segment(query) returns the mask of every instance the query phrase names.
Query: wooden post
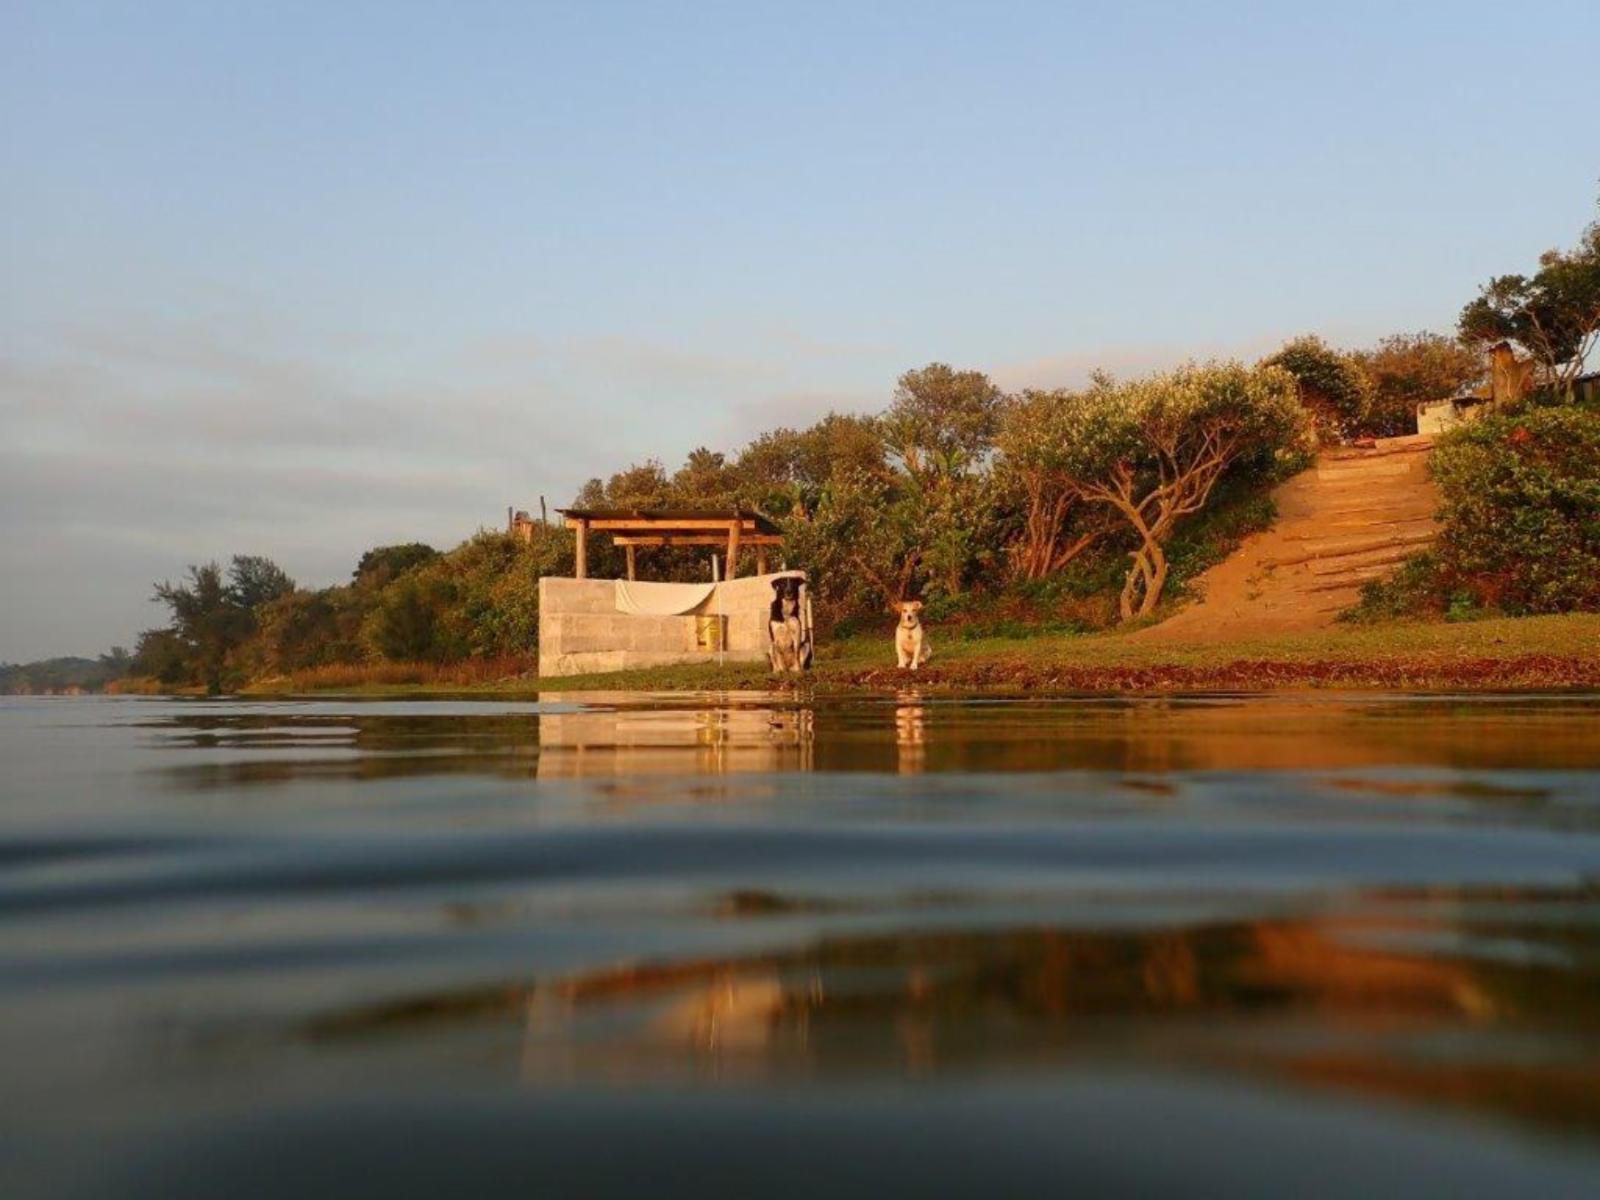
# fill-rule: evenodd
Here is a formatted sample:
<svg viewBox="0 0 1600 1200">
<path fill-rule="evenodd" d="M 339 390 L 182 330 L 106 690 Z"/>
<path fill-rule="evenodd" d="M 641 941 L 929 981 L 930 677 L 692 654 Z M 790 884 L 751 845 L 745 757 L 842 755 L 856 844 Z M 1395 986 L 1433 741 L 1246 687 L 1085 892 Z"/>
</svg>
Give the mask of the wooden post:
<svg viewBox="0 0 1600 1200">
<path fill-rule="evenodd" d="M 740 520 L 735 520 L 730 524 L 729 529 L 727 553 L 727 567 L 725 577 L 730 580 L 737 576 L 738 568 L 738 557 L 740 541 L 741 525 Z"/>
<path fill-rule="evenodd" d="M 575 530 L 576 564 L 575 572 L 578 579 L 583 579 L 587 577 L 587 543 L 588 521 L 584 519 L 578 519 Z"/>
<path fill-rule="evenodd" d="M 629 543 L 625 548 L 627 579 L 633 582 L 636 578 L 636 561 L 635 546 Z"/>
<path fill-rule="evenodd" d="M 757 575 L 765 575 L 767 572 L 767 555 L 765 546 L 758 546 L 756 550 L 756 565 Z"/>
</svg>

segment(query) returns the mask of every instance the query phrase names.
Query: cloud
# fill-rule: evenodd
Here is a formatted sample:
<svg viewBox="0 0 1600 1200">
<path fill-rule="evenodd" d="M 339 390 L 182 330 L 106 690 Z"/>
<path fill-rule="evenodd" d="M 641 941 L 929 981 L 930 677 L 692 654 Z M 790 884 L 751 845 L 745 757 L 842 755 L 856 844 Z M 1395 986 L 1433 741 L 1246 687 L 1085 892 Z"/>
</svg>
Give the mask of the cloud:
<svg viewBox="0 0 1600 1200">
<path fill-rule="evenodd" d="M 558 422 L 550 414 L 576 410 L 559 382 L 536 371 L 475 373 L 455 365 L 427 367 L 399 384 L 380 384 L 320 346 L 282 346 L 270 331 L 135 320 L 115 329 L 63 329 L 26 347 L 0 351 L 0 528 L 10 563 L 0 605 L 0 657 L 14 659 L 82 650 L 125 638 L 153 616 L 145 606 L 151 579 L 179 574 L 187 563 L 242 552 L 270 554 L 306 584 L 341 581 L 363 549 L 385 541 L 420 539 L 451 546 L 481 524 L 498 524 L 506 504 L 529 505 L 543 489 L 558 503 L 580 481 L 584 470 L 609 460 L 604 405 Z"/>
</svg>

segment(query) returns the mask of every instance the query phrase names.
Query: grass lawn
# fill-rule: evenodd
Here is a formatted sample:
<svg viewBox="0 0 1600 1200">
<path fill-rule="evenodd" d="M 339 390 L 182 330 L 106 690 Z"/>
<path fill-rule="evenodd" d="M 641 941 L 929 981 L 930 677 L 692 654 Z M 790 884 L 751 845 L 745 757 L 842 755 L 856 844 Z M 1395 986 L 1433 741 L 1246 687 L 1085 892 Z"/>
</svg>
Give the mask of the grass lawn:
<svg viewBox="0 0 1600 1200">
<path fill-rule="evenodd" d="M 1081 636 L 1051 634 L 1027 639 L 942 640 L 934 627 L 934 660 L 914 675 L 896 670 L 890 635 L 833 642 L 820 647 L 816 667 L 800 684 L 816 691 L 894 691 L 913 684 L 924 690 L 1085 691 L 1277 690 L 1300 688 L 1532 690 L 1600 687 L 1600 613 L 1457 623 L 1402 623 L 1341 627 L 1316 633 L 1228 643 L 1149 643 L 1114 632 Z M 755 665 L 701 665 L 697 664 L 544 680 L 522 677 L 450 689 L 459 693 L 507 694 L 540 691 L 643 691 L 771 689 L 796 684 Z M 405 694 L 433 690 L 412 685 L 365 685 L 338 689 L 369 694 Z M 250 690 L 260 693 L 283 690 L 266 684 Z"/>
</svg>

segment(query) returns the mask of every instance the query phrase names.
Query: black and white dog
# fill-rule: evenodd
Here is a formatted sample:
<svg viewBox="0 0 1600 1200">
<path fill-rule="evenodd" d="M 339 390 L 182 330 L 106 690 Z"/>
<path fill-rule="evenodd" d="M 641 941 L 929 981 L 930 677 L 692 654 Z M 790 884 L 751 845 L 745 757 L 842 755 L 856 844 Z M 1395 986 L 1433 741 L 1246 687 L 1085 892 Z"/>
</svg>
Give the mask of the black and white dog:
<svg viewBox="0 0 1600 1200">
<path fill-rule="evenodd" d="M 800 608 L 800 580 L 794 576 L 773 580 L 774 596 L 769 612 L 770 647 L 769 654 L 773 672 L 800 672 L 807 664 L 808 653 Z"/>
</svg>

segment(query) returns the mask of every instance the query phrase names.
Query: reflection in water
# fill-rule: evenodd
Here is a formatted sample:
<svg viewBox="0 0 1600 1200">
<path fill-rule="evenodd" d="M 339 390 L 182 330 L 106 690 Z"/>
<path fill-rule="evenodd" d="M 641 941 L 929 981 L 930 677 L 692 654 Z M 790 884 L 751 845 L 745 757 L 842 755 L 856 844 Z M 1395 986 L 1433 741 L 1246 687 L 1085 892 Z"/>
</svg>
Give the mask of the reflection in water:
<svg viewBox="0 0 1600 1200">
<path fill-rule="evenodd" d="M 711 775 L 739 772 L 806 771 L 813 769 L 814 715 L 810 709 L 794 707 L 660 707 L 644 708 L 603 707 L 543 716 L 539 723 L 539 777 L 544 778 L 583 778 L 665 773 Z"/>
<path fill-rule="evenodd" d="M 862 699 L 807 703 L 756 694 L 735 697 L 564 695 L 560 704 L 503 714 L 367 711 L 360 703 L 302 715 L 289 706 L 188 706 L 140 724 L 160 747 L 197 753 L 173 756 L 166 770 L 171 783 L 200 790 L 310 780 L 362 781 L 421 775 L 464 774 L 547 779 L 813 771 L 920 772 L 1089 770 L 1140 773 L 1420 767 L 1458 769 L 1600 769 L 1600 702 L 1579 697 L 1527 700 L 1300 697 L 968 702 L 907 689 L 889 701 Z"/>
<path fill-rule="evenodd" d="M 958 1074 L 995 1063 L 1047 1065 L 1114 1056 L 1151 1067 L 1206 1069 L 1472 1111 L 1600 1136 L 1600 1106 L 1592 1103 L 1600 1072 L 1600 927 L 1581 931 L 1576 964 L 1509 960 L 1483 952 L 1510 932 L 1489 914 L 1510 905 L 1527 912 L 1593 901 L 1593 894 L 1500 892 L 1490 896 L 1373 895 L 1352 915 L 1117 932 L 1027 928 L 828 938 L 792 952 L 619 967 L 521 986 L 498 986 L 325 1014 L 306 1025 L 306 1035 L 324 1044 L 500 1024 L 520 1034 L 505 1050 L 525 1083 L 568 1083 L 594 1077 L 639 1081 L 680 1075 L 745 1080 L 887 1071 L 902 1075 Z M 1390 940 L 1419 945 L 1444 937 L 1475 954 L 1389 949 Z M 1529 925 L 1524 950 L 1539 943 L 1538 925 Z"/>
<path fill-rule="evenodd" d="M 1600 698 L 1336 697 L 968 700 L 911 689 L 886 697 L 564 695 L 543 703 L 31 701 L 0 706 L 0 1062 L 0 1195 L 201 1195 L 220 1177 L 244 1192 L 350 1195 L 330 1166 L 359 1145 L 360 1185 L 385 1193 L 588 1193 L 595 1174 L 631 1153 L 619 1192 L 845 1194 L 806 1173 L 883 1168 L 859 1194 L 999 1186 L 996 1145 L 1043 1173 L 1006 1177 L 1018 1193 L 1141 1178 L 1143 1193 L 1290 1194 L 1338 1169 L 1353 1192 L 1404 1194 L 1462 1194 L 1492 1176 L 1539 1196 L 1561 1194 L 1540 1171 L 1600 1195 L 1600 988 Z M 1170 1154 L 1191 1168 L 1154 1180 L 1141 1170 Z M 534 1169 L 558 1158 L 572 1167 L 558 1187 Z"/>
<path fill-rule="evenodd" d="M 897 768 L 900 774 L 917 774 L 924 770 L 926 759 L 926 713 L 919 693 L 913 689 L 898 693 L 895 714 L 895 739 L 899 754 Z"/>
</svg>

